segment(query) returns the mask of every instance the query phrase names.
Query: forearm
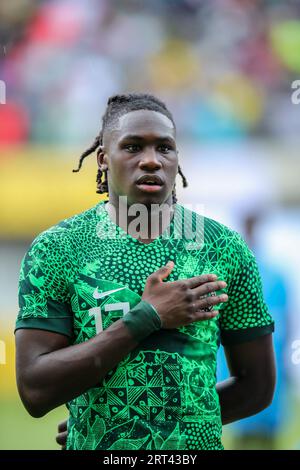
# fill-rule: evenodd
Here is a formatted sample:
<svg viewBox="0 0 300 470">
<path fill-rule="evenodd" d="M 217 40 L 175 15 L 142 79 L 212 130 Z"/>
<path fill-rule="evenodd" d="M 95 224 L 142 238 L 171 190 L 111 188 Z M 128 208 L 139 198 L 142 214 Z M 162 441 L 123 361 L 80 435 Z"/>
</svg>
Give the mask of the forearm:
<svg viewBox="0 0 300 470">
<path fill-rule="evenodd" d="M 52 409 L 73 399 L 100 383 L 108 372 L 115 367 L 148 335 L 161 328 L 160 318 L 154 308 L 147 302 L 141 301 L 123 317 L 115 322 L 109 327 L 94 337 L 77 345 L 65 346 L 66 342 L 53 336 L 45 337 L 46 344 L 34 333 L 32 340 L 23 344 L 23 348 L 17 348 L 17 376 L 19 392 L 23 402 L 30 414 L 36 417 L 42 416 Z"/>
<path fill-rule="evenodd" d="M 244 418 L 248 417 L 257 413 L 264 409 L 269 404 L 266 395 L 263 390 L 260 393 L 255 385 L 255 380 L 245 377 L 230 377 L 230 378 L 217 384 L 216 388 L 219 396 L 221 411 L 222 424 L 225 425 Z"/>
<path fill-rule="evenodd" d="M 42 416 L 52 409 L 73 399 L 93 387 L 131 351 L 139 344 L 122 320 L 118 320 L 111 326 L 88 341 L 51 352 L 39 356 L 30 367 L 30 373 L 26 374 L 26 388 L 30 389 L 27 394 L 32 398 L 33 406 L 28 411 L 36 417 Z"/>
</svg>

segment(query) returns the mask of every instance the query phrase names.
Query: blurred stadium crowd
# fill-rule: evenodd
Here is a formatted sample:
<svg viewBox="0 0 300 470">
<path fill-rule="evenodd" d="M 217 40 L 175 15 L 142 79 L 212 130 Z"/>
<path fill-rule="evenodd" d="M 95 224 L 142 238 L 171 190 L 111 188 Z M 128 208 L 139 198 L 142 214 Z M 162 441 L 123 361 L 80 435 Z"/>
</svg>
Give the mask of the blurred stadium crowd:
<svg viewBox="0 0 300 470">
<path fill-rule="evenodd" d="M 54 438 L 56 421 L 66 418 L 66 409 L 55 410 L 41 421 L 33 421 L 22 408 L 15 386 L 13 329 L 17 312 L 17 290 L 20 262 L 32 239 L 40 232 L 62 219 L 86 209 L 98 201 L 95 191 L 96 162 L 87 162 L 80 176 L 71 173 L 81 152 L 91 144 L 99 130 L 107 99 L 111 94 L 137 91 L 154 93 L 168 105 L 177 124 L 180 155 L 189 184 L 186 192 L 178 185 L 177 192 L 181 203 L 204 204 L 206 214 L 241 232 L 257 257 L 263 280 L 265 297 L 276 323 L 275 345 L 278 367 L 277 395 L 269 411 L 224 433 L 225 448 L 246 448 L 250 437 L 258 437 L 257 448 L 300 448 L 299 418 L 300 361 L 293 360 L 294 346 L 300 343 L 300 292 L 298 288 L 300 281 L 300 192 L 299 177 L 300 107 L 291 103 L 292 82 L 300 78 L 300 1 L 296 0 L 12 0 L 0 3 L 0 82 L 6 86 L 6 101 L 0 98 L 0 377 L 1 386 L 0 407 L 0 449 L 55 448 Z M 227 374 L 224 358 L 220 356 L 220 378 Z"/>
<path fill-rule="evenodd" d="M 261 135 L 284 138 L 295 135 L 299 130 L 297 110 L 290 106 L 286 97 L 291 94 L 291 83 L 295 74 L 300 74 L 300 5 L 298 1 L 260 0 L 155 0 L 148 2 L 137 0 L 53 0 L 49 1 L 14 0 L 0 3 L 1 22 L 0 33 L 1 52 L 0 77 L 7 85 L 9 104 L 0 108 L 0 143 L 30 142 L 63 145 L 84 143 L 90 135 L 89 129 L 95 129 L 95 122 L 101 122 L 99 110 L 104 108 L 108 95 L 121 91 L 138 91 L 151 90 L 167 102 L 172 110 L 181 133 L 186 136 L 203 140 L 238 139 Z"/>
</svg>

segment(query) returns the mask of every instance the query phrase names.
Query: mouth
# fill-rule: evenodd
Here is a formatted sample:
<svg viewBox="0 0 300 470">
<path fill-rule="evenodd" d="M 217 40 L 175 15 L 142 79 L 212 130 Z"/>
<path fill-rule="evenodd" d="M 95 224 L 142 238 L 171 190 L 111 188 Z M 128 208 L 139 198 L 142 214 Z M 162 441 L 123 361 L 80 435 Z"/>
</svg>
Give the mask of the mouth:
<svg viewBox="0 0 300 470">
<path fill-rule="evenodd" d="M 160 191 L 162 188 L 164 183 L 160 177 L 156 175 L 143 175 L 143 176 L 139 178 L 136 182 L 136 184 L 141 191 L 146 192 L 151 192 L 151 193 Z"/>
</svg>

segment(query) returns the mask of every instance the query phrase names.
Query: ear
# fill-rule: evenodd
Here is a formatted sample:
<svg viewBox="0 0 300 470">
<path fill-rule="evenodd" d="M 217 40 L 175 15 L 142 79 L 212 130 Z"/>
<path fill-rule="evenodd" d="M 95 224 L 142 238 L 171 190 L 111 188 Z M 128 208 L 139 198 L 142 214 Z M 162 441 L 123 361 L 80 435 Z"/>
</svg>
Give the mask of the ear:
<svg viewBox="0 0 300 470">
<path fill-rule="evenodd" d="M 100 147 L 97 154 L 97 160 L 98 166 L 102 171 L 106 171 L 108 169 L 107 156 L 106 152 L 105 151 L 104 146 L 100 146 Z"/>
</svg>

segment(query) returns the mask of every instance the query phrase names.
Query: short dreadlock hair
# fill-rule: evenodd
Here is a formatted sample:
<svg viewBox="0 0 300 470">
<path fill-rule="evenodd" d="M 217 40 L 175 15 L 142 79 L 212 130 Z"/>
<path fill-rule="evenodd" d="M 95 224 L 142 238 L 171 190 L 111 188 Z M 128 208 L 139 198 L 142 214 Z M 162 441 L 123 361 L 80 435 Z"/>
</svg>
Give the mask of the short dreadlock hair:
<svg viewBox="0 0 300 470">
<path fill-rule="evenodd" d="M 106 109 L 102 119 L 102 127 L 93 144 L 80 156 L 78 168 L 73 170 L 74 173 L 80 171 L 84 159 L 97 150 L 97 157 L 101 151 L 100 145 L 101 147 L 103 144 L 103 136 L 105 131 L 108 130 L 113 129 L 120 117 L 132 111 L 143 110 L 149 110 L 158 112 L 164 115 L 170 119 L 176 129 L 175 123 L 172 115 L 163 102 L 151 94 L 139 93 L 131 93 L 127 94 L 122 94 L 111 96 L 108 100 Z M 97 189 L 96 192 L 100 194 L 108 193 L 108 189 L 107 170 L 98 169 L 96 181 L 97 185 Z M 182 179 L 183 187 L 187 187 L 187 181 L 179 165 L 178 166 L 178 172 Z M 173 203 L 177 202 L 175 183 L 172 193 Z"/>
</svg>

